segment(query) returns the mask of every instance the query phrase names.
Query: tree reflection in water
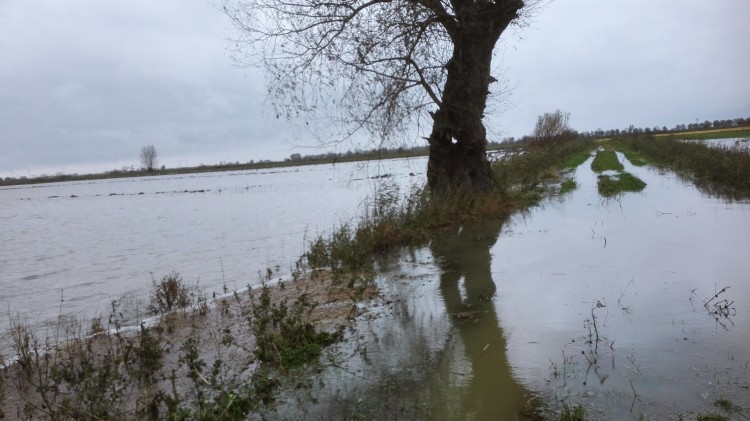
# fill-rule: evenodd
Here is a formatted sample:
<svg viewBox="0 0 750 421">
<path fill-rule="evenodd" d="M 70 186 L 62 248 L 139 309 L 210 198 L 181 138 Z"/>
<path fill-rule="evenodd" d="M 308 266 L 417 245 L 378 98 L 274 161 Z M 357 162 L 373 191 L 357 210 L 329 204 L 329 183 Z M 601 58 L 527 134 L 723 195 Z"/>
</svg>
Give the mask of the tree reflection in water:
<svg viewBox="0 0 750 421">
<path fill-rule="evenodd" d="M 528 393 L 513 378 L 506 354 L 506 342 L 494 306 L 493 300 L 496 290 L 491 271 L 491 249 L 499 237 L 503 220 L 479 224 L 470 224 L 441 233 L 432 240 L 430 248 L 441 270 L 440 288 L 447 310 L 463 343 L 467 360 L 471 369 L 471 377 L 461 401 L 460 417 L 475 419 L 522 419 Z"/>
</svg>

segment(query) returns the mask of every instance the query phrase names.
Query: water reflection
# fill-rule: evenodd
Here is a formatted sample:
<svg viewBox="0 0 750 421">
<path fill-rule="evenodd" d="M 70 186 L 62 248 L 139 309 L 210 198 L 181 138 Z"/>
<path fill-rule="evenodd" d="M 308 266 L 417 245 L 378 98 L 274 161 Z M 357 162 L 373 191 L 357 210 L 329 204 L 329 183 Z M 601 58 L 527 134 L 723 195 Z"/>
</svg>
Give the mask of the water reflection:
<svg viewBox="0 0 750 421">
<path fill-rule="evenodd" d="M 345 342 L 336 359 L 346 362 L 325 372 L 321 384 L 298 396 L 285 395 L 284 404 L 277 414 L 289 418 L 322 419 L 425 419 L 516 420 L 533 419 L 527 403 L 532 395 L 514 379 L 508 362 L 505 337 L 494 303 L 496 287 L 491 274 L 492 248 L 499 236 L 504 221 L 499 220 L 488 224 L 472 224 L 439 233 L 432 239 L 429 248 L 416 249 L 387 264 L 378 281 L 386 300 L 386 305 L 368 309 L 368 316 L 358 321 L 355 335 Z"/>
<path fill-rule="evenodd" d="M 525 407 L 524 400 L 528 397 L 526 392 L 512 377 L 506 354 L 506 341 L 495 310 L 493 300 L 496 290 L 491 271 L 492 256 L 490 250 L 497 240 L 502 227 L 502 220 L 485 224 L 471 224 L 444 232 L 433 239 L 430 247 L 441 270 L 440 279 L 440 291 L 446 307 L 465 349 L 465 357 L 471 366 L 471 378 L 460 401 L 459 414 L 461 418 L 486 419 L 516 419 L 522 416 L 519 410 Z"/>
</svg>

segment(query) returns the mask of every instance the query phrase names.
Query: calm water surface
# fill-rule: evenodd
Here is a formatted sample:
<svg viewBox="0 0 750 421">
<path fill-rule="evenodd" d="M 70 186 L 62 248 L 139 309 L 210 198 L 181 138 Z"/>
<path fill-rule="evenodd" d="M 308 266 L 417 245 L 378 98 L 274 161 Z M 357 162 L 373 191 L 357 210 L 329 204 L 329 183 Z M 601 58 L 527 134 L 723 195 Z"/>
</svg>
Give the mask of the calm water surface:
<svg viewBox="0 0 750 421">
<path fill-rule="evenodd" d="M 440 233 L 427 246 L 407 251 L 394 261 L 384 262 L 378 281 L 388 301 L 361 320 L 353 338 L 342 345 L 334 367 L 324 372 L 324 381 L 312 391 L 290 392 L 280 398 L 284 416 L 324 418 L 332 414 L 397 419 L 525 419 L 524 410 L 540 401 L 586 405 L 591 419 L 670 419 L 717 411 L 712 402 L 721 397 L 750 410 L 750 210 L 750 204 L 709 196 L 671 174 L 632 166 L 619 154 L 627 170 L 647 182 L 646 190 L 606 200 L 599 196 L 589 160 L 574 172 L 579 187 L 567 195 L 553 197 L 531 211 L 494 223 L 469 225 Z M 0 301 L 12 311 L 36 311 L 40 317 L 56 316 L 63 290 L 63 312 L 88 311 L 127 291 L 147 289 L 154 276 L 176 270 L 210 288 L 242 286 L 257 279 L 256 271 L 280 264 L 282 271 L 302 252 L 305 239 L 357 214 L 377 183 L 369 177 L 389 172 L 399 185 L 407 186 L 424 167 L 424 161 L 386 161 L 377 167 L 352 165 L 309 167 L 269 173 L 247 172 L 0 190 L 0 218 L 3 222 Z M 726 304 L 726 312 L 718 312 L 715 303 Z"/>
<path fill-rule="evenodd" d="M 524 216 L 516 216 L 507 224 L 493 249 L 492 276 L 499 290 L 494 302 L 508 338 L 508 358 L 518 380 L 536 390 L 554 390 L 557 396 L 590 404 L 610 418 L 633 419 L 642 413 L 659 420 L 680 411 L 713 410 L 712 402 L 722 397 L 748 408 L 750 397 L 750 258 L 750 205 L 707 196 L 671 174 L 631 166 L 621 154 L 617 154 L 628 170 L 649 184 L 642 193 L 629 193 L 615 200 L 603 200 L 597 195 L 596 179 L 587 162 L 575 172 L 579 188 L 570 195 L 554 200 Z M 727 314 L 716 314 L 714 303 L 725 299 L 730 303 Z M 704 307 L 704 303 L 725 287 L 727 291 Z M 589 335 L 598 331 L 600 342 Z"/>
<path fill-rule="evenodd" d="M 0 189 L 0 331 L 6 332 L 10 316 L 20 314 L 34 323 L 66 314 L 94 316 L 98 313 L 107 313 L 110 301 L 126 294 L 141 296 L 149 290 L 153 276 L 156 280 L 173 271 L 179 272 L 188 283 L 198 282 L 209 292 L 222 290 L 225 283 L 230 289 L 258 283 L 258 272 L 271 268 L 283 275 L 290 272 L 294 262 L 303 251 L 307 240 L 357 216 L 380 183 L 386 181 L 408 188 L 413 182 L 422 182 L 425 159 L 412 159 L 283 168 L 278 169 L 64 183 Z"/>
<path fill-rule="evenodd" d="M 525 411 L 542 401 L 556 406 L 582 404 L 588 409 L 588 419 L 677 419 L 720 411 L 712 404 L 722 397 L 750 411 L 750 227 L 750 205 L 707 196 L 671 174 L 632 166 L 618 153 L 627 170 L 649 183 L 644 191 L 606 200 L 599 196 L 589 160 L 576 170 L 577 190 L 503 222 L 467 226 L 439 234 L 428 247 L 409 251 L 380 276 L 380 286 L 392 300 L 380 316 L 362 321 L 358 331 L 369 332 L 351 347 L 365 353 L 348 360 L 349 371 L 332 370 L 324 388 L 316 396 L 321 407 L 296 405 L 290 414 L 325 416 L 333 405 L 335 412 L 395 419 L 455 419 L 500 420 L 526 419 Z M 717 313 L 714 303 L 726 300 L 727 313 Z M 707 305 L 703 303 L 725 287 L 730 287 Z"/>
</svg>

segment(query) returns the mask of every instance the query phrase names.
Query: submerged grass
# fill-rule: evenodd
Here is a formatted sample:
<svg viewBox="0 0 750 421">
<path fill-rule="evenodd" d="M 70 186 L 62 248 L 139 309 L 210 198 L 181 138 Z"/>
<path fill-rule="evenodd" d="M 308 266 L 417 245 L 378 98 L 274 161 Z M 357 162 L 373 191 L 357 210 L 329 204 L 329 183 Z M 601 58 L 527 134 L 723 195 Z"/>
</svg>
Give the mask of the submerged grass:
<svg viewBox="0 0 750 421">
<path fill-rule="evenodd" d="M 584 407 L 580 405 L 577 405 L 573 407 L 566 406 L 560 415 L 560 421 L 586 421 L 586 411 Z"/>
<path fill-rule="evenodd" d="M 633 166 L 642 167 L 650 163 L 648 160 L 639 154 L 629 149 L 625 148 L 625 149 L 620 150 L 624 155 L 625 157 Z"/>
<path fill-rule="evenodd" d="M 561 184 L 560 189 L 560 194 L 565 194 L 574 191 L 578 186 L 575 180 L 570 178 L 566 178 Z"/>
<path fill-rule="evenodd" d="M 614 145 L 619 149 L 637 154 L 647 159 L 649 163 L 660 168 L 672 170 L 678 174 L 692 181 L 698 187 L 710 194 L 724 196 L 736 199 L 750 199 L 750 155 L 747 151 L 716 147 L 711 147 L 695 142 L 689 142 L 668 138 L 620 138 L 613 141 Z"/>
<path fill-rule="evenodd" d="M 624 170 L 624 166 L 619 161 L 614 150 L 608 149 L 598 151 L 594 159 L 591 164 L 591 169 L 595 172 L 599 173 L 610 170 L 615 171 L 620 171 Z"/>
<path fill-rule="evenodd" d="M 646 187 L 646 183 L 641 180 L 637 177 L 627 172 L 621 172 L 616 175 L 599 175 L 597 184 L 599 194 L 605 197 L 613 197 L 626 192 L 637 192 L 641 191 Z"/>
</svg>

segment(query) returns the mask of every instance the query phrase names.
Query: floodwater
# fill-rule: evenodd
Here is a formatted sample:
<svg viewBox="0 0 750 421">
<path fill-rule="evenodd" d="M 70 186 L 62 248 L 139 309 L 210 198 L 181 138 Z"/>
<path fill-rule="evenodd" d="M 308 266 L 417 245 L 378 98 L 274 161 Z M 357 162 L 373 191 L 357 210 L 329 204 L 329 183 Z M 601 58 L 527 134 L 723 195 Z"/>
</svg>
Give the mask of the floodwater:
<svg viewBox="0 0 750 421">
<path fill-rule="evenodd" d="M 335 413 L 363 419 L 459 419 L 492 420 L 534 419 L 529 415 L 544 401 L 549 411 L 580 404 L 587 408 L 587 419 L 660 420 L 722 412 L 713 403 L 722 398 L 750 411 L 750 242 L 750 205 L 708 196 L 671 174 L 632 166 L 618 153 L 627 170 L 648 184 L 641 193 L 628 193 L 608 201 L 597 194 L 597 177 L 590 169 L 591 158 L 574 172 L 579 187 L 568 195 L 552 197 L 539 207 L 502 221 L 443 232 L 425 248 L 412 250 L 389 264 L 378 280 L 389 303 L 372 311 L 339 357 L 346 367 L 329 370 L 324 386 L 313 392 L 318 405 L 300 404 L 286 409 L 289 415 L 321 417 Z"/>
<path fill-rule="evenodd" d="M 750 153 L 750 138 L 726 138 L 724 139 L 711 139 L 696 141 L 707 145 L 713 147 L 718 147 L 730 149 L 743 150 Z"/>
<path fill-rule="evenodd" d="M 618 153 L 627 170 L 647 183 L 646 189 L 607 200 L 599 196 L 589 159 L 573 173 L 579 188 L 563 196 L 553 196 L 537 208 L 494 223 L 468 225 L 439 233 L 429 244 L 383 261 L 378 279 L 386 303 L 369 309 L 346 341 L 326 360 L 321 382 L 311 388 L 287 391 L 279 398 L 280 415 L 296 418 L 528 420 L 539 407 L 583 404 L 590 419 L 669 419 L 721 411 L 712 404 L 721 398 L 750 411 L 750 204 L 708 195 L 670 173 L 632 166 Z M 63 313 L 106 310 L 107 301 L 132 290 L 147 291 L 152 278 L 174 270 L 210 289 L 241 287 L 257 280 L 257 271 L 278 265 L 284 273 L 303 249 L 304 240 L 363 211 L 364 198 L 373 193 L 379 174 L 394 174 L 387 179 L 403 186 L 423 177 L 424 160 L 381 162 L 378 167 L 352 164 L 248 172 L 96 182 L 1 190 L 0 303 L 13 311 L 35 312 L 36 317 L 55 317 L 62 306 Z"/>
<path fill-rule="evenodd" d="M 677 412 L 711 409 L 715 399 L 724 398 L 748 407 L 750 399 L 750 261 L 750 205 L 707 196 L 670 173 L 660 173 L 652 169 L 633 167 L 621 154 L 617 155 L 628 171 L 648 183 L 642 193 L 629 193 L 609 202 L 597 196 L 596 178 L 586 162 L 574 174 L 580 187 L 570 195 L 554 200 L 524 216 L 516 216 L 506 225 L 493 249 L 492 275 L 499 291 L 495 299 L 498 317 L 508 337 L 508 358 L 520 382 L 535 390 L 554 391 L 559 398 L 589 404 L 612 419 L 633 419 L 642 413 L 660 419 Z"/>
<path fill-rule="evenodd" d="M 111 300 L 132 296 L 132 312 L 143 314 L 143 298 L 149 291 L 152 281 L 176 270 L 188 284 L 199 283 L 207 292 L 237 289 L 259 282 L 258 272 L 266 273 L 269 268 L 281 276 L 290 273 L 308 241 L 331 230 L 335 225 L 348 222 L 365 210 L 366 200 L 384 180 L 402 186 L 405 194 L 411 184 L 423 180 L 426 163 L 424 159 L 399 159 L 375 162 L 308 166 L 261 170 L 92 181 L 0 188 L 0 336 L 7 333 L 10 317 L 20 316 L 33 324 L 63 316 L 92 317 L 109 313 Z"/>
</svg>

